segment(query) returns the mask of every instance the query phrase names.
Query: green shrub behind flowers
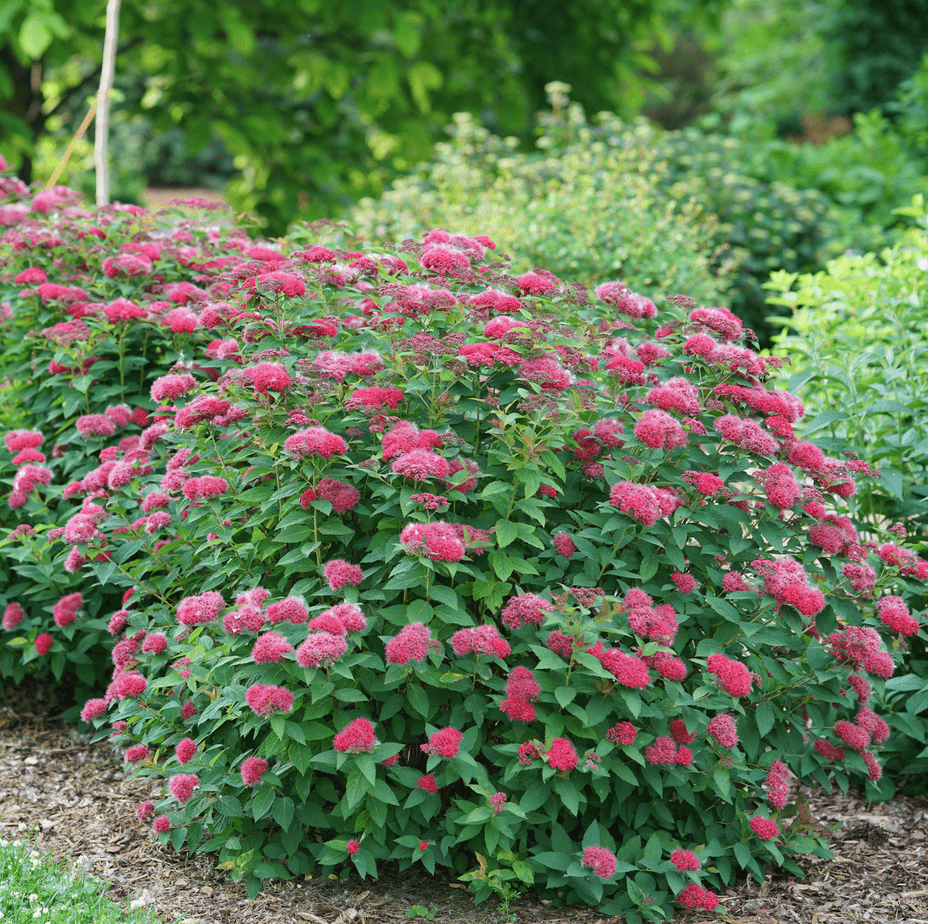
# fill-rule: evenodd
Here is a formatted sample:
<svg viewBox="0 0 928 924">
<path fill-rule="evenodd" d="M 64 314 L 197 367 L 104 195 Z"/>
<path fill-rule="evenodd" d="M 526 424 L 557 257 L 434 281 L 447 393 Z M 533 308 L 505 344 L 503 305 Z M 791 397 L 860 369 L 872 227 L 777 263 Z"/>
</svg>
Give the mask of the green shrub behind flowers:
<svg viewBox="0 0 928 924">
<path fill-rule="evenodd" d="M 829 458 L 797 434 L 803 408 L 796 397 L 764 386 L 777 364 L 741 346 L 741 323 L 729 312 L 674 298 L 660 307 L 613 281 L 591 293 L 540 270 L 523 273 L 495 262 L 491 241 L 435 231 L 397 251 L 358 253 L 323 247 L 225 248 L 218 232 L 188 242 L 204 252 L 193 327 L 149 386 L 150 421 L 126 443 L 99 418 L 107 375 L 86 385 L 87 404 L 67 437 L 85 468 L 54 458 L 49 483 L 33 486 L 51 517 L 26 543 L 62 528 L 48 572 L 14 560 L 24 600 L 100 586 L 123 601 L 105 620 L 116 640 L 106 694 L 86 702 L 82 714 L 123 751 L 132 772 L 164 782 L 163 797 L 139 806 L 138 818 L 173 848 L 219 852 L 221 865 L 256 894 L 263 878 L 302 875 L 350 863 L 365 877 L 385 862 L 445 869 L 471 883 L 479 896 L 531 886 L 558 901 L 591 903 L 633 921 L 670 917 L 675 906 L 713 909 L 719 888 L 772 862 L 797 873 L 796 853 L 825 854 L 797 784 L 864 779 L 872 795 L 881 791 L 878 751 L 887 728 L 865 703 L 891 674 L 905 638 L 922 630 L 904 602 L 911 586 L 928 578 L 928 565 L 892 540 L 862 546 L 843 511 L 867 464 Z M 32 645 L 41 632 L 64 652 L 80 645 L 84 620 L 73 598 L 50 615 L 31 607 L 12 631 Z M 103 352 L 131 329 L 92 306 L 82 319 Z M 138 286 L 133 302 L 150 307 L 167 280 Z M 135 332 L 165 327 L 157 310 L 133 322 Z M 19 435 L 41 429 L 22 406 Z M 32 302 L 11 300 L 11 321 Z M 89 466 L 88 444 L 106 460 Z"/>
</svg>

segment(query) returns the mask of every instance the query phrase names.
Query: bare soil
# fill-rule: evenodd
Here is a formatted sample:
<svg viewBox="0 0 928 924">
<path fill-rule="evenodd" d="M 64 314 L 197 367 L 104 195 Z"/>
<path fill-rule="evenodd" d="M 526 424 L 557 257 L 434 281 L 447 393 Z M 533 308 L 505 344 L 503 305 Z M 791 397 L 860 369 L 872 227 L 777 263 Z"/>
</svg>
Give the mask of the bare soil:
<svg viewBox="0 0 928 924">
<path fill-rule="evenodd" d="M 169 921 L 196 924 L 376 924 L 426 919 L 414 906 L 421 906 L 437 924 L 489 924 L 507 919 L 494 899 L 477 906 L 460 883 L 419 873 L 386 871 L 377 882 L 363 881 L 352 873 L 342 878 L 308 877 L 299 881 L 269 883 L 256 901 L 250 901 L 241 885 L 229 881 L 210 855 L 191 857 L 162 848 L 135 816 L 136 804 L 155 795 L 149 782 L 125 779 L 121 758 L 104 742 L 95 744 L 55 717 L 62 707 L 47 692 L 10 688 L 0 692 L 0 839 L 30 841 L 108 884 L 112 900 L 148 909 Z M 834 859 L 801 858 L 805 878 L 784 877 L 772 870 L 762 885 L 750 879 L 722 892 L 716 912 L 678 913 L 673 923 L 722 922 L 729 924 L 847 924 L 863 920 L 875 924 L 928 924 L 928 797 L 900 797 L 882 804 L 869 804 L 859 795 L 807 790 L 812 815 L 829 833 Z M 594 909 L 557 907 L 529 896 L 512 901 L 508 920 L 530 924 L 621 924 L 621 919 L 604 917 Z"/>
</svg>

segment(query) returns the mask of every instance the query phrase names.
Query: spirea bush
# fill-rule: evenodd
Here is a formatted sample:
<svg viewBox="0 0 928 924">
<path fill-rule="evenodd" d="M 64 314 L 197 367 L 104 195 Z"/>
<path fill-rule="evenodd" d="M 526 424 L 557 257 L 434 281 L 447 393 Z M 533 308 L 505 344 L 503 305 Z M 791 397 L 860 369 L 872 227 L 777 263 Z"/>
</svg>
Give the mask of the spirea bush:
<svg viewBox="0 0 928 924">
<path fill-rule="evenodd" d="M 13 559 L 22 581 L 60 589 L 53 613 L 31 609 L 12 630 L 46 651 L 79 646 L 84 622 L 65 592 L 100 586 L 121 600 L 106 622 L 113 636 L 108 687 L 81 711 L 124 754 L 129 771 L 161 782 L 163 795 L 138 807 L 138 819 L 173 848 L 219 852 L 219 863 L 257 895 L 262 880 L 352 865 L 365 877 L 387 862 L 444 869 L 473 885 L 479 898 L 531 886 L 559 902 L 587 902 L 633 922 L 671 917 L 675 907 L 714 909 L 719 887 L 773 863 L 797 873 L 796 853 L 827 854 L 796 784 L 862 781 L 877 794 L 886 726 L 867 704 L 894 671 L 904 640 L 923 630 L 905 600 L 928 576 L 928 564 L 893 540 L 862 543 L 845 512 L 866 463 L 829 457 L 799 435 L 800 399 L 765 385 L 778 363 L 746 349 L 737 317 L 678 295 L 658 306 L 613 280 L 590 292 L 542 270 L 523 272 L 494 261 L 492 241 L 435 230 L 395 252 L 280 246 L 260 265 L 229 245 L 204 274 L 225 296 L 221 307 L 206 297 L 188 307 L 196 320 L 173 364 L 149 383 L 150 422 L 127 444 L 105 424 L 92 371 L 83 414 L 60 439 L 91 441 L 109 469 L 76 476 L 64 449 L 26 493 L 56 499 L 35 532 L 56 551 L 45 573 Z M 109 349 L 122 331 L 158 324 L 151 316 L 113 325 L 102 308 L 84 305 L 80 319 Z M 36 442 L 41 429 L 24 406 L 16 442 Z M 11 321 L 36 300 L 28 293 L 11 301 Z M 134 301 L 147 307 L 159 293 L 140 286 Z"/>
</svg>

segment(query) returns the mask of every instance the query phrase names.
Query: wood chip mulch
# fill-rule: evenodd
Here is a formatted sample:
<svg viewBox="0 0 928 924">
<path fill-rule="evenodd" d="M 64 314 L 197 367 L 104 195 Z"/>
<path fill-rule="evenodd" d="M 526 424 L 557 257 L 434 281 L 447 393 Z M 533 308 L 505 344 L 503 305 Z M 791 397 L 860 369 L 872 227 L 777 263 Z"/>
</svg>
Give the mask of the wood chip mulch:
<svg viewBox="0 0 928 924">
<path fill-rule="evenodd" d="M 379 880 L 309 878 L 295 882 L 269 883 L 256 901 L 249 900 L 242 885 L 229 882 L 210 855 L 191 857 L 164 849 L 134 817 L 137 804 L 156 795 L 148 781 L 125 779 L 120 758 L 104 743 L 94 744 L 71 727 L 53 719 L 55 705 L 34 694 L 0 689 L 0 839 L 32 842 L 108 884 L 111 899 L 159 914 L 166 921 L 194 924 L 381 924 L 426 919 L 407 913 L 419 904 L 440 924 L 491 924 L 505 919 L 494 899 L 477 906 L 461 884 L 419 873 L 384 873 Z M 835 859 L 799 858 L 805 879 L 770 874 L 762 885 L 750 879 L 720 893 L 721 904 L 715 912 L 679 913 L 673 924 L 848 924 L 865 921 L 875 924 L 928 924 L 928 797 L 900 796 L 887 803 L 869 804 L 859 795 L 807 791 L 813 819 L 825 826 L 841 825 L 828 835 Z M 559 908 L 528 897 L 512 901 L 510 920 L 530 924 L 622 924 L 589 908 Z"/>
</svg>

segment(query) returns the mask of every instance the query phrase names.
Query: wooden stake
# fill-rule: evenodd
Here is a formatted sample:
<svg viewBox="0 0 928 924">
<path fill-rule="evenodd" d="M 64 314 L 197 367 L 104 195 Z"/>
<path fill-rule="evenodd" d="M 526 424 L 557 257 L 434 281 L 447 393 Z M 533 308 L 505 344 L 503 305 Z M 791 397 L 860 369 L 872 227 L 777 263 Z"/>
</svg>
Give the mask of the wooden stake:
<svg viewBox="0 0 928 924">
<path fill-rule="evenodd" d="M 98 207 L 109 204 L 108 130 L 109 126 L 109 111 L 113 82 L 118 34 L 119 13 L 121 0 L 108 0 L 100 87 L 97 95 L 98 115 L 96 120 L 94 154 L 96 177 L 96 203 Z"/>
</svg>

